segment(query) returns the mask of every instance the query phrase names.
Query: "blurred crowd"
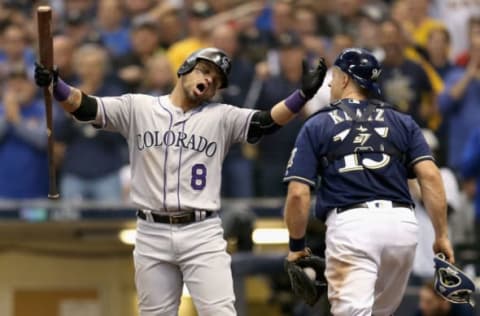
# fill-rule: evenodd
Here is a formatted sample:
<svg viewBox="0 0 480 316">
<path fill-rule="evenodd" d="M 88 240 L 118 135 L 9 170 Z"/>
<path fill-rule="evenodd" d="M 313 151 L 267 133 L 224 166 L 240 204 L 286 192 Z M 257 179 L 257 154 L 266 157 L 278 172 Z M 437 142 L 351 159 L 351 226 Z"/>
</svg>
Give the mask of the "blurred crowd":
<svg viewBox="0 0 480 316">
<path fill-rule="evenodd" d="M 383 69 L 379 78 L 382 94 L 378 97 L 397 106 L 399 110 L 411 114 L 423 130 L 442 170 L 448 198 L 453 241 L 458 245 L 471 244 L 475 237 L 474 222 L 480 228 L 480 63 L 480 1 L 476 0 L 289 0 L 57 0 L 43 1 L 21 0 L 0 0 L 0 199 L 46 198 L 48 187 L 45 117 L 41 90 L 37 89 L 32 79 L 37 43 L 36 7 L 47 4 L 53 7 L 54 60 L 64 81 L 80 88 L 87 94 L 106 96 L 128 93 L 167 94 L 177 80 L 176 71 L 192 50 L 213 45 L 224 50 L 232 57 L 233 64 L 229 87 L 216 96 L 217 101 L 249 108 L 268 109 L 300 86 L 301 62 L 305 57 L 312 62 L 324 56 L 329 66 L 343 48 L 355 46 L 371 50 L 381 62 Z M 129 184 L 128 156 L 125 142 L 121 136 L 77 123 L 54 103 L 55 160 L 57 165 L 60 193 L 63 199 L 127 200 Z M 325 83 L 296 120 L 257 145 L 235 145 L 226 158 L 223 169 L 222 191 L 223 197 L 283 197 L 286 191 L 281 179 L 298 131 L 306 118 L 329 103 L 329 73 Z M 412 182 L 412 195 L 416 198 L 418 219 L 428 226 L 418 190 Z M 430 247 L 429 239 L 433 236 L 426 227 L 419 248 Z M 416 273 L 422 278 L 425 264 L 431 265 L 430 256 L 416 266 Z"/>
</svg>

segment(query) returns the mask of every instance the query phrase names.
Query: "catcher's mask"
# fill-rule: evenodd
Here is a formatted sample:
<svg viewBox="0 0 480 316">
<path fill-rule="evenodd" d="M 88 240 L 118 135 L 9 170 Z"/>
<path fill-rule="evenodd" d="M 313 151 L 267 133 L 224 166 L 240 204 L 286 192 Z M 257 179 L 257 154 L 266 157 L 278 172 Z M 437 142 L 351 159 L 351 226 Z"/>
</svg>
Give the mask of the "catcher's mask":
<svg viewBox="0 0 480 316">
<path fill-rule="evenodd" d="M 186 74 L 193 70 L 198 61 L 203 60 L 207 61 L 215 65 L 220 72 L 222 79 L 221 89 L 228 87 L 228 76 L 230 72 L 231 66 L 231 61 L 227 54 L 223 51 L 219 49 L 210 47 L 198 50 L 192 53 L 183 63 L 180 67 L 177 72 L 178 77 Z"/>
<path fill-rule="evenodd" d="M 445 256 L 442 252 L 434 256 L 435 270 L 434 287 L 437 293 L 446 300 L 452 303 L 460 304 L 463 303 L 468 303 L 472 306 L 475 305 L 471 296 L 475 290 L 474 283 L 465 273 L 455 266 L 447 261 Z"/>
</svg>

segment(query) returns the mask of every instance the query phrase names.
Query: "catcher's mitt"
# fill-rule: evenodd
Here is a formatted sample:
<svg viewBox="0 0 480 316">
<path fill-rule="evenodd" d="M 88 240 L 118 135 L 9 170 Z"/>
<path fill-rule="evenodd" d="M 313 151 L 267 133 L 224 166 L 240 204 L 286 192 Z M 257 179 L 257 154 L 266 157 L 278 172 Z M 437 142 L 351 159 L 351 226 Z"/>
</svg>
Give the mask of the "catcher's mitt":
<svg viewBox="0 0 480 316">
<path fill-rule="evenodd" d="M 313 306 L 317 302 L 321 295 L 325 293 L 327 288 L 327 283 L 324 277 L 325 263 L 324 259 L 313 255 L 309 255 L 293 261 L 289 261 L 285 259 L 284 266 L 288 274 L 290 281 L 293 293 L 304 300 L 308 305 Z M 311 279 L 304 270 L 306 268 L 312 268 L 315 272 L 315 279 Z"/>
<path fill-rule="evenodd" d="M 475 284 L 465 273 L 455 266 L 447 261 L 443 253 L 437 253 L 434 259 L 435 265 L 435 271 L 434 286 L 437 293 L 446 300 L 456 304 L 464 303 L 468 303 L 473 306 L 474 304 L 472 297 L 471 297 L 475 290 Z"/>
</svg>

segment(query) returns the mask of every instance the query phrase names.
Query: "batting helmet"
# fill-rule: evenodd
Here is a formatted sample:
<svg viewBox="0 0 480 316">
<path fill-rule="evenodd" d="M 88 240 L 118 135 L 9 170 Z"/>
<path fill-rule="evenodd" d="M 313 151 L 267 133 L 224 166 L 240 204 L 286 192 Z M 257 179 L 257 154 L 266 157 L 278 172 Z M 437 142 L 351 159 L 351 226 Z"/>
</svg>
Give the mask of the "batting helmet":
<svg viewBox="0 0 480 316">
<path fill-rule="evenodd" d="M 376 82 L 380 74 L 381 70 L 379 63 L 372 53 L 364 49 L 358 48 L 349 48 L 342 51 L 333 64 L 338 67 L 352 78 L 353 78 L 358 85 L 363 88 L 380 94 L 380 90 L 378 85 Z"/>
<path fill-rule="evenodd" d="M 215 48 L 206 48 L 195 51 L 191 54 L 183 63 L 178 70 L 177 74 L 179 77 L 188 73 L 192 70 L 199 60 L 204 60 L 213 63 L 217 67 L 220 72 L 222 76 L 222 84 L 220 88 L 226 88 L 228 85 L 228 76 L 230 72 L 231 66 L 231 61 L 227 54 L 223 51 L 219 49 Z"/>
<path fill-rule="evenodd" d="M 472 296 L 475 291 L 475 284 L 465 273 L 455 266 L 447 261 L 444 254 L 440 253 L 434 257 L 435 269 L 435 273 L 434 288 L 439 295 L 448 301 L 455 303 L 468 303 L 473 306 L 473 301 Z"/>
</svg>

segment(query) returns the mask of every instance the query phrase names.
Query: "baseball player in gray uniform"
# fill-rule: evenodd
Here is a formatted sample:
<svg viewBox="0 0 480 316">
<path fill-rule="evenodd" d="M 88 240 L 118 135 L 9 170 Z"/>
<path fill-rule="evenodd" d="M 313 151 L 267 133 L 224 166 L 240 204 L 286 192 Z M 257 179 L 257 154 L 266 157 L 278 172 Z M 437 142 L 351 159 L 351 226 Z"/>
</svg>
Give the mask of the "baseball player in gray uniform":
<svg viewBox="0 0 480 316">
<path fill-rule="evenodd" d="M 324 79 L 326 67 L 322 59 L 313 69 L 304 62 L 301 88 L 292 93 L 288 98 L 273 106 L 270 111 L 257 111 L 209 101 L 221 89 L 227 87 L 231 63 L 229 57 L 221 50 L 214 48 L 205 48 L 191 54 L 177 71 L 179 79 L 170 94 L 158 97 L 138 94 L 128 94 L 117 97 L 96 97 L 87 95 L 78 89 L 68 85 L 59 78 L 57 71 L 52 71 L 37 63 L 35 71 L 36 84 L 43 87 L 52 85 L 53 97 L 79 121 L 93 124 L 101 128 L 121 133 L 128 141 L 132 175 L 131 199 L 138 208 L 137 236 L 134 254 L 136 287 L 138 292 L 140 312 L 142 316 L 177 315 L 184 282 L 190 292 L 199 315 L 235 315 L 233 285 L 230 264 L 231 259 L 227 252 L 220 219 L 217 215 L 220 205 L 221 166 L 228 149 L 235 142 L 257 142 L 262 136 L 273 132 L 291 120 L 317 91 Z"/>
</svg>

